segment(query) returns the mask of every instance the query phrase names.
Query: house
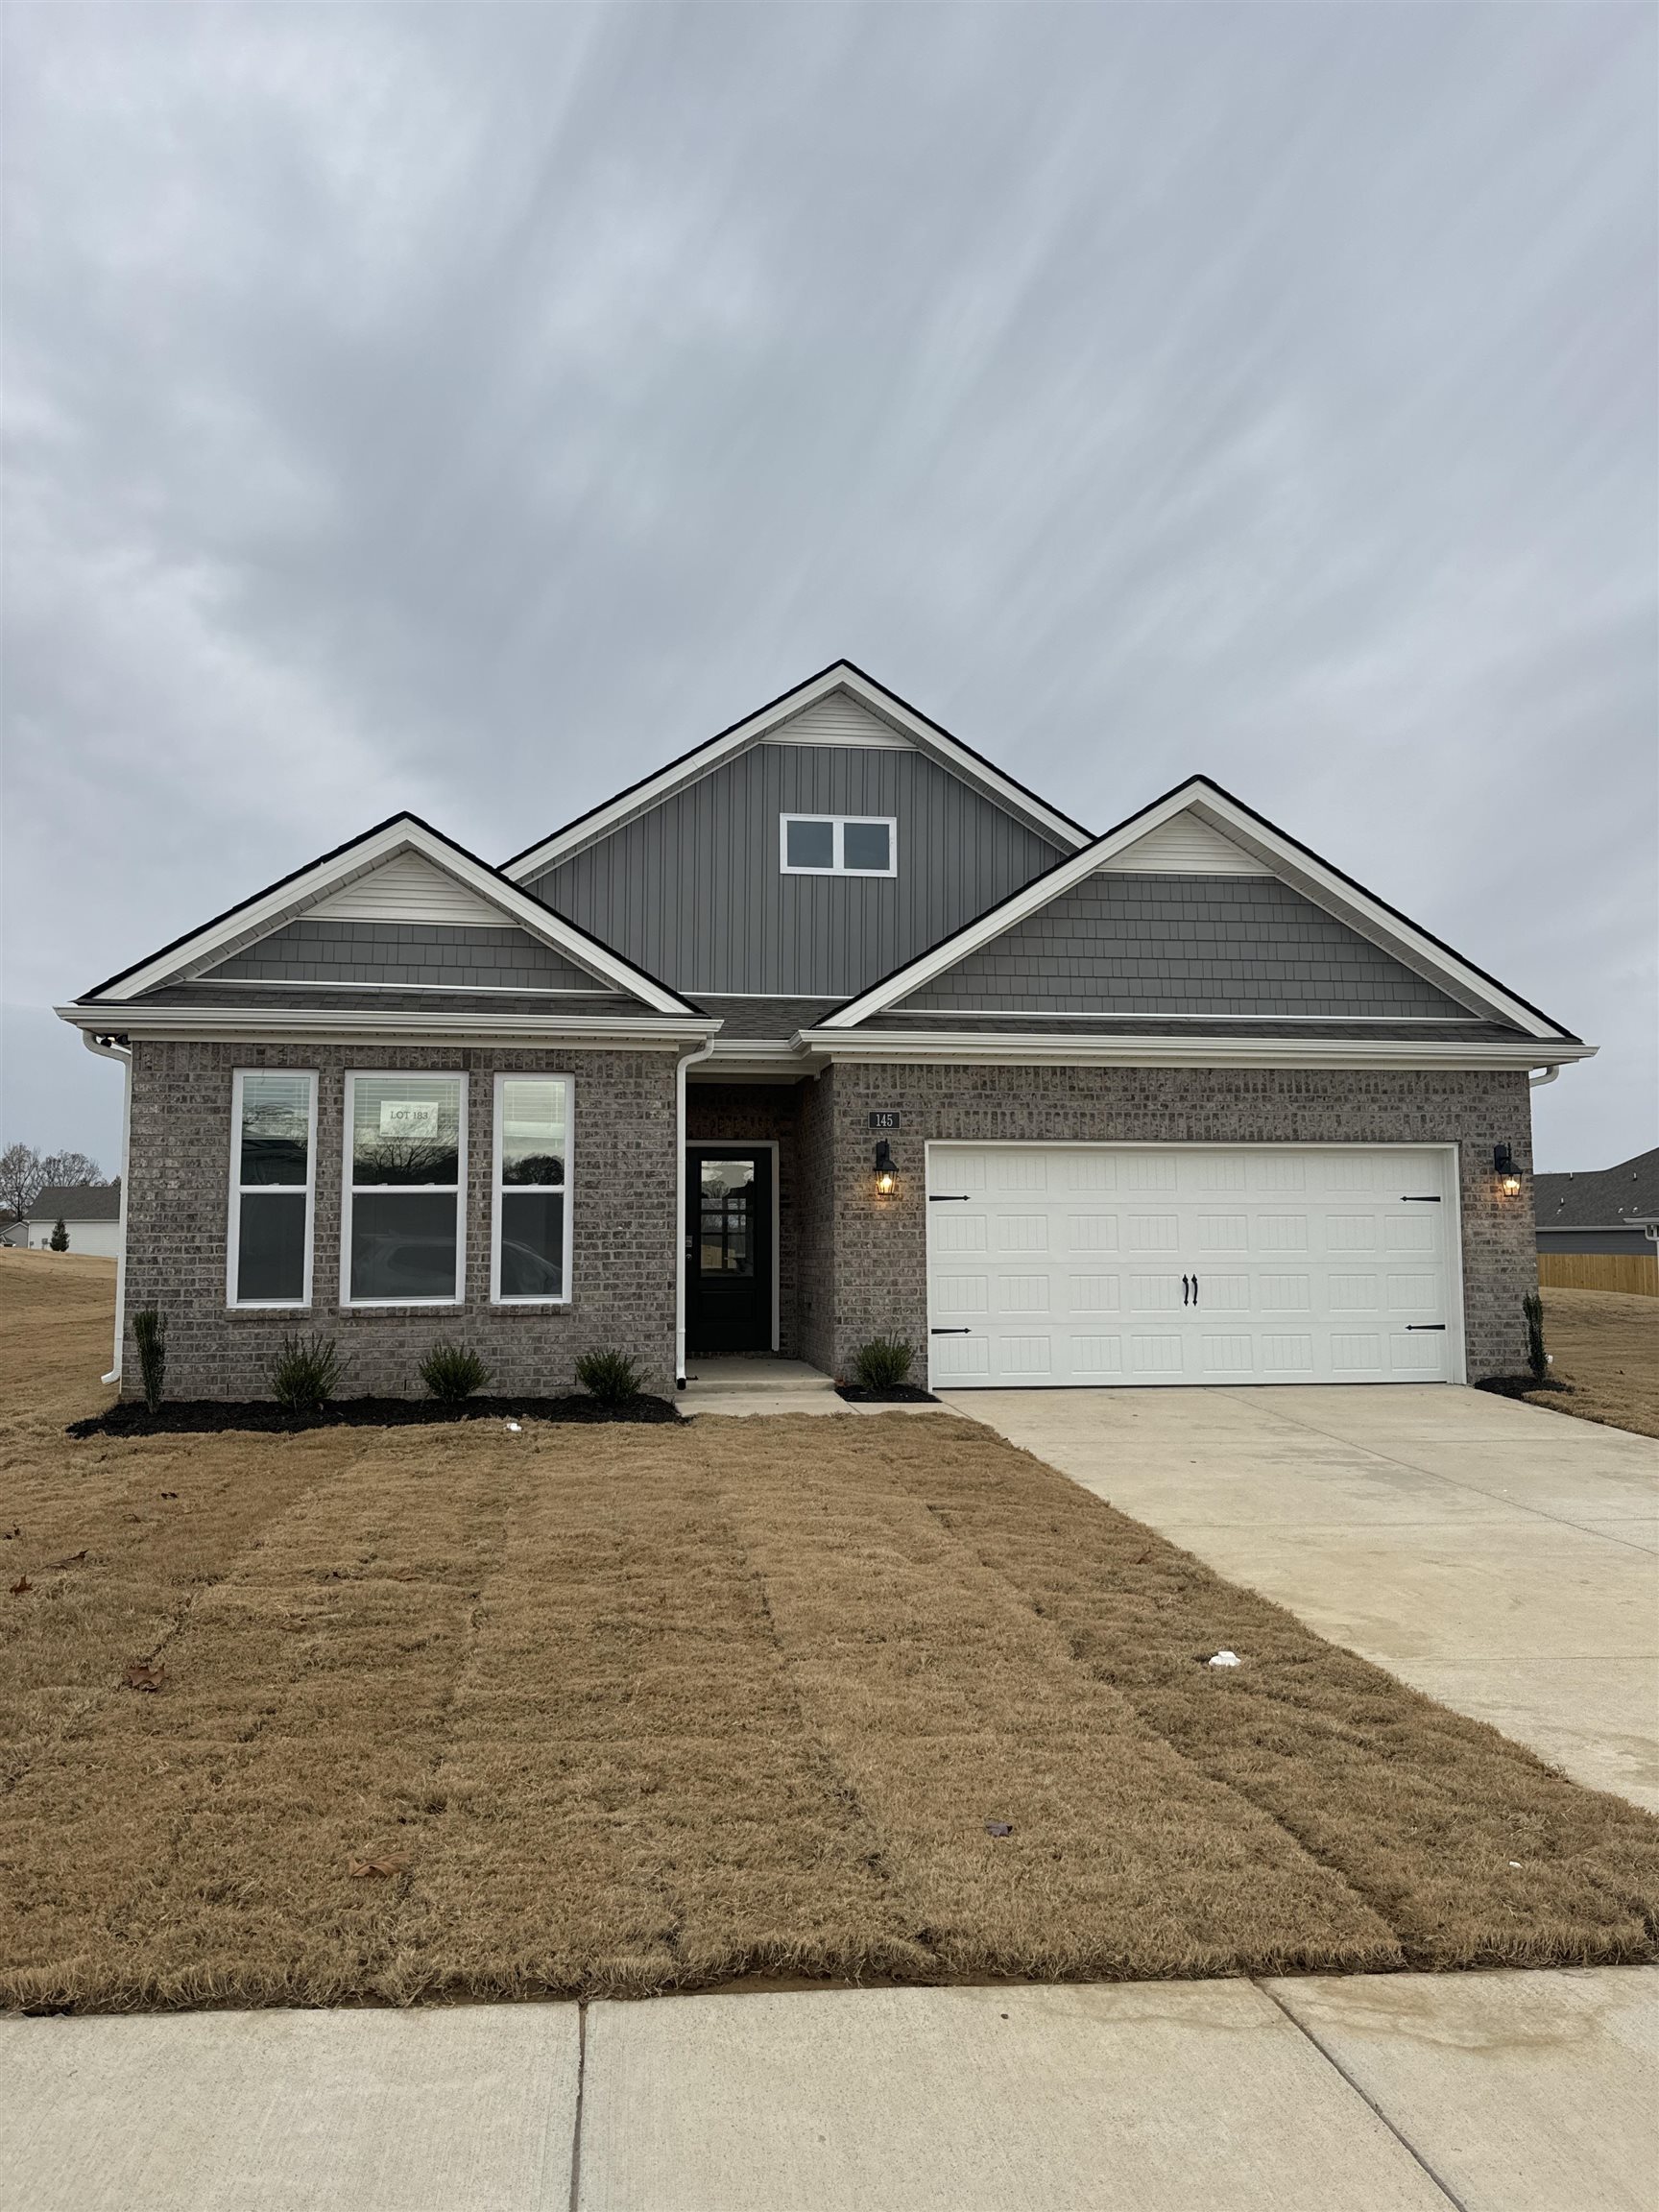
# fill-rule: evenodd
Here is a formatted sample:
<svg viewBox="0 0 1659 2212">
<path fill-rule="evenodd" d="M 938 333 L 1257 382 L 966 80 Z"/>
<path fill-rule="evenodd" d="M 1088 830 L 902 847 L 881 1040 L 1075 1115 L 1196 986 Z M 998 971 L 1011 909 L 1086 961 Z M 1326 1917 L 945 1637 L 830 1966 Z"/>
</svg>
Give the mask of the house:
<svg viewBox="0 0 1659 2212">
<path fill-rule="evenodd" d="M 28 1214 L 14 1219 L 4 1233 L 4 1240 L 17 1248 L 47 1249 L 59 1220 L 64 1222 L 71 1251 L 83 1255 L 117 1258 L 121 1248 L 121 1187 L 119 1179 L 108 1185 L 61 1186 L 42 1190 L 32 1202 Z"/>
<path fill-rule="evenodd" d="M 123 1309 L 166 1312 L 171 1393 L 257 1396 L 284 1334 L 316 1327 L 339 1343 L 355 1391 L 407 1392 L 435 1339 L 475 1346 L 506 1391 L 558 1391 L 586 1347 L 625 1346 L 661 1390 L 714 1353 L 780 1351 L 838 1374 L 871 1336 L 902 1335 L 939 1386 L 1459 1381 L 1521 1366 L 1524 1296 L 1534 1281 L 1528 1086 L 1593 1049 L 1201 775 L 1096 836 L 849 663 L 838 663 L 494 868 L 409 814 L 394 816 L 58 1010 L 128 1070 Z"/>
<path fill-rule="evenodd" d="M 1659 1294 L 1659 1147 L 1599 1171 L 1540 1174 L 1535 1183 L 1536 1238 L 1541 1279 L 1546 1285 Z"/>
</svg>

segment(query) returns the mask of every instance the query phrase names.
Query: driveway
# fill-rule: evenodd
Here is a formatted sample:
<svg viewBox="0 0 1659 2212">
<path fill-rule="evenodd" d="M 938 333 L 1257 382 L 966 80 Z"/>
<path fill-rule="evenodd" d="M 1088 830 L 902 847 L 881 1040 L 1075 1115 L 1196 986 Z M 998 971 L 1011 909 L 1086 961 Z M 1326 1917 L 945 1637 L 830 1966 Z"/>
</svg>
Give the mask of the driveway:
<svg viewBox="0 0 1659 2212">
<path fill-rule="evenodd" d="M 952 1393 L 950 1402 L 1182 1546 L 1437 1699 L 1527 1744 L 1576 1779 L 1659 1811 L 1659 1442 L 1467 1388 L 1398 1386 Z"/>
</svg>

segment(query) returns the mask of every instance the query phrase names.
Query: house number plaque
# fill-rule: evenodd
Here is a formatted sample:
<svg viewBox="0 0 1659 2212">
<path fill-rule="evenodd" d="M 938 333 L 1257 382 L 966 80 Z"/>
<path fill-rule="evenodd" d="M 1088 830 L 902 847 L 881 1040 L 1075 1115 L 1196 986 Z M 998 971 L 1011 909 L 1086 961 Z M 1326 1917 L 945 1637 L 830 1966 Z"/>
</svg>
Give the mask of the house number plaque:
<svg viewBox="0 0 1659 2212">
<path fill-rule="evenodd" d="M 901 1124 L 901 1115 L 896 1111 L 872 1111 L 869 1116 L 869 1125 L 872 1130 L 888 1131 L 897 1130 Z"/>
</svg>

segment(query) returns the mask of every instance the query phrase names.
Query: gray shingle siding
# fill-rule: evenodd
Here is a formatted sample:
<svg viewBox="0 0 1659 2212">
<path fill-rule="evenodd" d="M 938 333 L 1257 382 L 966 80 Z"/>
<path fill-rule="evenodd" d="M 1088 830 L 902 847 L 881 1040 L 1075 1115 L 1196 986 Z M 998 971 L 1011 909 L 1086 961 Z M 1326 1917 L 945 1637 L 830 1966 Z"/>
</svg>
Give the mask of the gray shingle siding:
<svg viewBox="0 0 1659 2212">
<path fill-rule="evenodd" d="M 683 992 L 851 996 L 913 958 L 1057 862 L 1061 852 L 921 752 L 791 745 L 754 746 L 523 887 L 672 987 Z M 780 863 L 780 819 L 785 812 L 891 816 L 898 820 L 898 877 L 891 878 L 783 875 Z"/>
<path fill-rule="evenodd" d="M 470 988 L 596 990 L 603 986 L 558 952 L 511 924 L 496 927 L 301 919 L 255 942 L 205 973 L 216 980 L 369 982 L 384 985 L 430 985 Z"/>
<path fill-rule="evenodd" d="M 1121 1011 L 1314 1016 L 1340 1019 L 1385 1016 L 1468 1018 L 1465 1008 L 1284 883 L 1268 878 L 1137 876 L 1095 874 L 915 993 L 894 1011 L 1020 1008 L 1059 1012 Z"/>
</svg>

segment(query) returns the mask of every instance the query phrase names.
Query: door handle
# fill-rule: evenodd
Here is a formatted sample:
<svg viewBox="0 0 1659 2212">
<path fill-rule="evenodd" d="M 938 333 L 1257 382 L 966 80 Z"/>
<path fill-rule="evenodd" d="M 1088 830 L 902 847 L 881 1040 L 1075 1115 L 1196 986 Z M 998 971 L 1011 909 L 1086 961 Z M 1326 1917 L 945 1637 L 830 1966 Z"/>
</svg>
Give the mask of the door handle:
<svg viewBox="0 0 1659 2212">
<path fill-rule="evenodd" d="M 1183 1301 L 1184 1307 L 1190 1303 L 1190 1287 L 1189 1275 L 1184 1274 L 1182 1279 L 1183 1288 Z"/>
<path fill-rule="evenodd" d="M 968 1334 L 972 1333 L 968 1327 L 951 1327 L 948 1328 L 930 1328 L 930 1335 L 935 1336 L 952 1334 Z"/>
<path fill-rule="evenodd" d="M 1199 1280 L 1195 1273 L 1191 1277 L 1192 1288 L 1192 1304 L 1195 1309 L 1199 1302 Z"/>
</svg>

